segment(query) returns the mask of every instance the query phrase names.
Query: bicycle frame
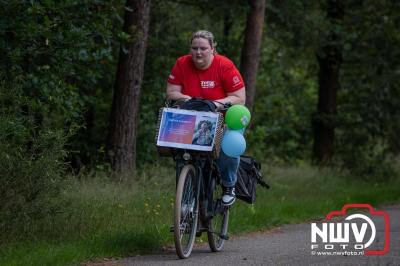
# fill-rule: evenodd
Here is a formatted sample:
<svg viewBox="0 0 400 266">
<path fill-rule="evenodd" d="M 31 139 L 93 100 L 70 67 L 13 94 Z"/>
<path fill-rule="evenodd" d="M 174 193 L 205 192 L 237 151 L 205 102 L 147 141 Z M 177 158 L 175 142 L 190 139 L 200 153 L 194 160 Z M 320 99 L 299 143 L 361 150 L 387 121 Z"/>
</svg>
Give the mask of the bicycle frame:
<svg viewBox="0 0 400 266">
<path fill-rule="evenodd" d="M 203 221 L 207 221 L 214 216 L 214 206 L 212 206 L 212 200 L 213 190 L 215 186 L 219 184 L 219 171 L 214 160 L 209 157 L 194 156 L 190 155 L 190 159 L 188 160 L 183 159 L 183 155 L 174 157 L 176 161 L 176 184 L 177 184 L 181 169 L 187 164 L 191 164 L 195 167 L 196 171 L 196 201 L 198 200 L 199 204 L 200 204 L 199 208 L 200 212 L 199 219 Z M 206 173 L 203 169 L 211 168 Z M 214 185 L 211 184 L 215 181 Z"/>
</svg>

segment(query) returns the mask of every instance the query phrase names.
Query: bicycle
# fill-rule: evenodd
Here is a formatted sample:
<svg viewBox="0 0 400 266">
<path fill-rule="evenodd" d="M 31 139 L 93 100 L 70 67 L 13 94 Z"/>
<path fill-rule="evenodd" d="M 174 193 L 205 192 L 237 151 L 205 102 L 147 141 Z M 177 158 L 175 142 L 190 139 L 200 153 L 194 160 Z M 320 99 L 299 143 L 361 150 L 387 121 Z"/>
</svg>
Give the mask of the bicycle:
<svg viewBox="0 0 400 266">
<path fill-rule="evenodd" d="M 199 236 L 200 232 L 206 231 L 208 236 L 208 242 L 212 251 L 216 252 L 222 250 L 224 241 L 228 239 L 227 234 L 229 215 L 229 207 L 222 206 L 221 200 L 222 192 L 220 188 L 220 177 L 214 161 L 208 161 L 208 159 L 194 156 L 186 152 L 177 161 L 177 169 L 181 168 L 176 189 L 176 196 L 174 208 L 174 234 L 175 246 L 177 254 L 180 258 L 186 258 L 190 256 L 194 243 L 196 232 Z M 203 173 L 203 169 L 207 169 L 207 165 L 212 167 L 208 175 Z M 198 221 L 207 226 L 203 228 L 198 228 Z"/>
<path fill-rule="evenodd" d="M 227 235 L 229 218 L 229 206 L 222 206 L 222 198 L 221 179 L 219 170 L 215 160 L 219 153 L 219 144 L 210 152 L 196 151 L 184 149 L 170 149 L 168 153 L 172 154 L 176 164 L 176 194 L 174 206 L 174 224 L 173 228 L 175 247 L 178 257 L 182 259 L 188 258 L 191 254 L 196 236 L 200 236 L 203 232 L 207 232 L 208 242 L 211 251 L 218 252 L 222 250 L 225 241 L 229 239 Z M 222 136 L 222 122 L 217 126 L 221 127 L 219 133 L 216 137 L 216 143 L 220 143 Z M 223 114 L 219 114 L 221 119 Z"/>
</svg>

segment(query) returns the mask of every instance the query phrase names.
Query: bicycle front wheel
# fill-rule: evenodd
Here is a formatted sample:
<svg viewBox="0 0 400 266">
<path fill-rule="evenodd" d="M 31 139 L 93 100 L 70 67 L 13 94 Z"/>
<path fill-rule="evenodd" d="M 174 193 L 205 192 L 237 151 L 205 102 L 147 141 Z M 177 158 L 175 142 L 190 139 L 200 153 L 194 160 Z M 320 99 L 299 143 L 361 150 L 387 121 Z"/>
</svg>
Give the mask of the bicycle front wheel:
<svg viewBox="0 0 400 266">
<path fill-rule="evenodd" d="M 174 213 L 174 236 L 176 252 L 180 258 L 187 258 L 190 256 L 194 243 L 198 220 L 198 211 L 197 186 L 196 172 L 193 165 L 185 165 L 182 169 L 179 178 L 176 193 Z"/>
<path fill-rule="evenodd" d="M 222 199 L 223 193 L 221 188 L 219 184 L 214 183 L 213 196 L 213 216 L 209 222 L 208 241 L 210 249 L 214 252 L 218 252 L 222 250 L 225 240 L 227 236 L 229 217 L 229 207 L 223 206 L 222 203 Z"/>
</svg>

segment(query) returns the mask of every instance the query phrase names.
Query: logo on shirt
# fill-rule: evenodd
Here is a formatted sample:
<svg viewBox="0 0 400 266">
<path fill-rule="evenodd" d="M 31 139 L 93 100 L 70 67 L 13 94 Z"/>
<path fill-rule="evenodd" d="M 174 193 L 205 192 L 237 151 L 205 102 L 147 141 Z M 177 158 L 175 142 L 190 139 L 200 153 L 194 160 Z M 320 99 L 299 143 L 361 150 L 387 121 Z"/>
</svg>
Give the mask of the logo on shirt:
<svg viewBox="0 0 400 266">
<path fill-rule="evenodd" d="M 214 88 L 215 86 L 215 81 L 201 81 L 201 88 L 205 89 L 210 88 Z"/>
<path fill-rule="evenodd" d="M 238 76 L 234 76 L 232 80 L 233 80 L 234 85 L 238 84 L 240 81 L 239 77 Z"/>
</svg>

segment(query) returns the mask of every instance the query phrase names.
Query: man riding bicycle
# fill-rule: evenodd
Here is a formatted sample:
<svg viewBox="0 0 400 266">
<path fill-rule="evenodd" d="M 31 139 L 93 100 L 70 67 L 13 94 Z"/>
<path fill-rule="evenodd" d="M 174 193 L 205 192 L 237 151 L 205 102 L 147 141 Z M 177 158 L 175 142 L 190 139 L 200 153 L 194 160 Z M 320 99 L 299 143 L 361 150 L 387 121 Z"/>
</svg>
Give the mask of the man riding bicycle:
<svg viewBox="0 0 400 266">
<path fill-rule="evenodd" d="M 214 101 L 217 108 L 223 108 L 225 104 L 237 104 L 244 105 L 246 96 L 245 93 L 245 87 L 242 76 L 231 60 L 226 57 L 217 54 L 216 49 L 216 44 L 212 32 L 201 30 L 196 32 L 192 35 L 190 43 L 191 45 L 189 54 L 178 58 L 168 78 L 167 87 L 167 98 L 170 100 L 180 100 L 184 99 L 188 100 L 194 97 Z M 240 160 L 239 157 L 229 157 L 221 150 L 217 163 L 221 173 L 223 192 L 222 203 L 226 206 L 233 204 L 235 200 L 235 192 L 234 190 L 237 178 L 236 176 Z"/>
</svg>

